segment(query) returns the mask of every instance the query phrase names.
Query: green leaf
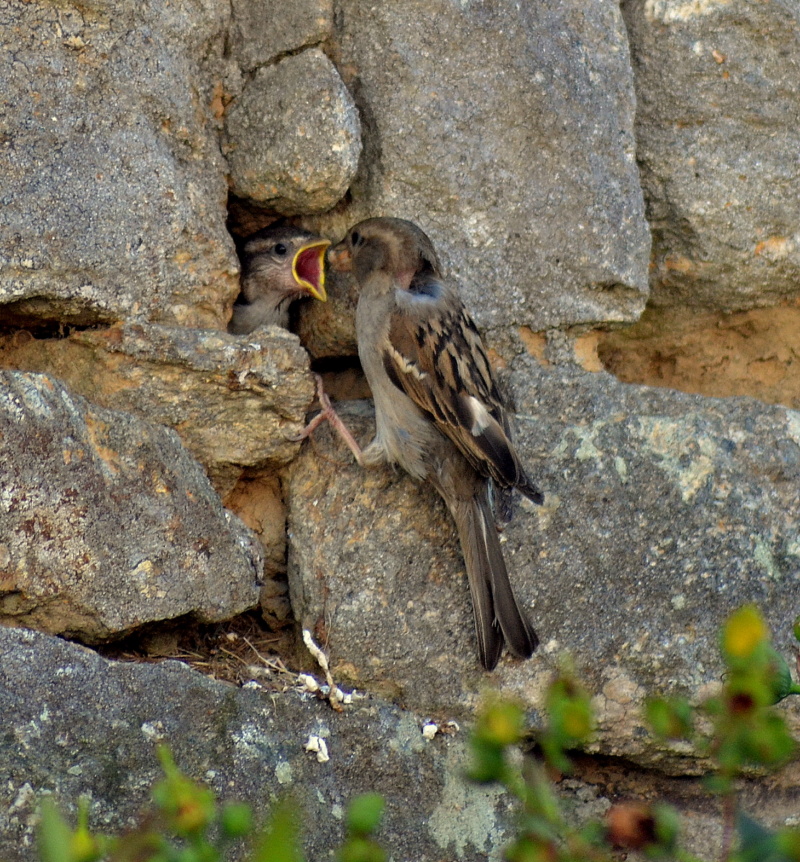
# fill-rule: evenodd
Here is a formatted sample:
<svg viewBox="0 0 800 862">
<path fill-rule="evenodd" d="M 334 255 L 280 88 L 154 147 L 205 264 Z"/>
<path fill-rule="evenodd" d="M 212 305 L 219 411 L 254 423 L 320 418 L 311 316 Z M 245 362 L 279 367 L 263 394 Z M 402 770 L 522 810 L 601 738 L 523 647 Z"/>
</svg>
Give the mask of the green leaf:
<svg viewBox="0 0 800 862">
<path fill-rule="evenodd" d="M 564 858 L 557 856 L 559 841 L 545 840 L 527 835 L 520 837 L 509 847 L 505 850 L 503 858 L 511 862 L 545 862 L 549 860 Z"/>
<path fill-rule="evenodd" d="M 794 684 L 789 666 L 784 657 L 776 651 L 772 649 L 772 663 L 773 679 L 772 684 L 774 704 L 793 694 L 800 694 L 800 687 Z"/>
<path fill-rule="evenodd" d="M 752 847 L 762 843 L 767 839 L 771 837 L 773 833 L 744 812 L 739 812 L 736 818 L 736 829 L 739 835 L 742 848 Z"/>
<path fill-rule="evenodd" d="M 352 833 L 363 836 L 368 836 L 378 829 L 384 812 L 385 804 L 383 797 L 375 792 L 363 794 L 354 798 L 350 803 L 347 813 L 346 822 L 348 830 Z"/>
<path fill-rule="evenodd" d="M 238 838 L 246 836 L 252 831 L 253 825 L 252 811 L 248 805 L 243 803 L 229 803 L 224 806 L 221 815 L 221 827 L 224 835 L 229 838 Z"/>
<path fill-rule="evenodd" d="M 471 740 L 472 754 L 472 762 L 468 770 L 468 778 L 477 783 L 488 783 L 501 780 L 505 771 L 505 758 L 503 750 L 474 736 Z"/>
<path fill-rule="evenodd" d="M 337 856 L 338 862 L 385 862 L 386 858 L 386 853 L 376 842 L 368 838 L 360 836 L 349 838 L 341 848 Z"/>
<path fill-rule="evenodd" d="M 795 749 L 795 742 L 788 730 L 782 716 L 765 711 L 752 726 L 745 728 L 741 734 L 743 759 L 755 765 L 774 767 L 779 766 L 790 758 Z"/>
<path fill-rule="evenodd" d="M 693 710 L 688 701 L 682 698 L 668 698 L 655 697 L 646 699 L 645 708 L 645 716 L 655 734 L 662 739 L 690 739 L 693 729 Z"/>
<path fill-rule="evenodd" d="M 741 813 L 737 816 L 736 827 L 740 841 L 740 845 L 737 857 L 738 862 L 794 862 L 798 857 L 793 857 L 783 852 L 778 834 L 767 829 L 746 814 Z"/>
<path fill-rule="evenodd" d="M 59 810 L 52 797 L 47 796 L 42 799 L 40 807 L 41 815 L 38 837 L 38 845 L 41 862 L 73 862 L 70 847 L 72 832 Z"/>
<path fill-rule="evenodd" d="M 253 862 L 302 862 L 303 856 L 300 849 L 297 810 L 296 804 L 289 799 L 283 799 L 274 807 L 267 825 L 260 839 L 257 843 L 257 848 L 253 856 Z"/>
<path fill-rule="evenodd" d="M 524 728 L 524 714 L 521 706 L 514 701 L 497 699 L 484 708 L 479 716 L 478 723 L 474 733 L 474 738 L 492 747 L 501 748 L 519 743 L 522 739 Z"/>
<path fill-rule="evenodd" d="M 776 843 L 779 851 L 788 862 L 800 862 L 800 829 L 783 829 L 778 832 L 776 836 Z"/>
<path fill-rule="evenodd" d="M 197 838 L 205 833 L 214 818 L 216 810 L 216 800 L 212 790 L 191 780 L 180 772 L 168 748 L 163 745 L 158 748 L 158 756 L 166 777 L 154 786 L 152 793 L 153 800 L 170 822 L 170 826 L 182 837 Z"/>
<path fill-rule="evenodd" d="M 673 852 L 677 845 L 680 829 L 680 819 L 677 811 L 671 806 L 664 803 L 655 803 L 652 807 L 656 839 L 660 848 L 669 853 Z"/>
<path fill-rule="evenodd" d="M 733 782 L 731 778 L 726 775 L 714 774 L 704 776 L 703 783 L 708 791 L 716 795 L 724 795 L 730 793 L 733 787 Z"/>
<path fill-rule="evenodd" d="M 83 795 L 78 801 L 78 808 L 77 827 L 71 838 L 70 845 L 70 851 L 72 862 L 94 862 L 100 858 L 102 854 L 100 843 L 96 837 L 91 834 L 88 823 L 89 819 L 89 798 Z"/>
<path fill-rule="evenodd" d="M 520 821 L 520 831 L 530 839 L 549 845 L 553 843 L 558 843 L 563 825 L 560 821 L 554 822 L 547 817 L 537 813 L 523 815 Z"/>
</svg>

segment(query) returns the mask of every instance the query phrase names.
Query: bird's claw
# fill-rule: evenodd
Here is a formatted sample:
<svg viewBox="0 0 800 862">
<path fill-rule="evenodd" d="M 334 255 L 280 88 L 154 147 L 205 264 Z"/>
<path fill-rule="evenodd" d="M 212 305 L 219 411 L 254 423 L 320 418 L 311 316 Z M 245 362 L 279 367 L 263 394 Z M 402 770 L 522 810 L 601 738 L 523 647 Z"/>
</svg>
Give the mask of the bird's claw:
<svg viewBox="0 0 800 862">
<path fill-rule="evenodd" d="M 317 396 L 321 410 L 296 437 L 290 438 L 292 442 L 299 442 L 308 437 L 326 420 L 330 423 L 351 451 L 357 463 L 362 466 L 364 464 L 362 451 L 359 445 L 346 425 L 336 412 L 331 403 L 324 389 L 322 378 L 319 374 L 314 374 L 317 388 Z"/>
</svg>

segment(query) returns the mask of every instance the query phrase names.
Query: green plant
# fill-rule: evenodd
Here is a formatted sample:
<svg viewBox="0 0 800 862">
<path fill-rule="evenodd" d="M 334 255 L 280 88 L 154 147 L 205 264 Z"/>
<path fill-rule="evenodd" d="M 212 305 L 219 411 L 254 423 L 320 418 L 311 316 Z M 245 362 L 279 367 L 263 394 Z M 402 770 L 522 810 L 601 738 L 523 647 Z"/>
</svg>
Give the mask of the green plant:
<svg viewBox="0 0 800 862">
<path fill-rule="evenodd" d="M 731 614 L 721 630 L 720 646 L 726 669 L 720 693 L 693 708 L 682 698 L 651 698 L 646 704 L 646 714 L 656 735 L 663 739 L 685 739 L 714 762 L 715 770 L 706 777 L 706 787 L 722 801 L 724 832 L 721 859 L 742 862 L 749 860 L 800 860 L 800 830 L 782 830 L 775 833 L 762 829 L 738 809 L 737 780 L 750 770 L 774 770 L 787 763 L 797 748 L 781 716 L 772 707 L 788 696 L 800 693 L 800 687 L 793 682 L 787 662 L 773 647 L 766 622 L 756 606 L 745 605 Z M 800 635 L 800 626 L 795 623 L 795 636 Z"/>
<path fill-rule="evenodd" d="M 756 607 L 749 605 L 734 612 L 722 628 L 721 648 L 726 670 L 721 692 L 695 708 L 682 698 L 650 698 L 645 711 L 654 733 L 662 739 L 687 739 L 716 766 L 705 782 L 710 792 L 721 797 L 725 827 L 720 859 L 724 862 L 800 862 L 800 829 L 767 830 L 738 810 L 737 781 L 748 769 L 777 769 L 791 757 L 796 746 L 774 704 L 800 689 L 792 680 L 788 665 L 772 646 L 765 621 Z M 505 853 L 507 861 L 516 862 L 611 862 L 613 848 L 642 851 L 648 858 L 701 862 L 679 846 L 679 817 L 669 805 L 633 803 L 612 806 L 604 822 L 591 822 L 578 829 L 568 825 L 546 773 L 548 768 L 564 772 L 572 770 L 568 754 L 590 735 L 592 720 L 588 696 L 570 671 L 562 671 L 549 686 L 546 702 L 549 724 L 535 735 L 543 758 L 527 765 L 525 772 L 509 764 L 508 748 L 524 740 L 522 707 L 507 701 L 491 701 L 485 708 L 471 741 L 473 760 L 470 776 L 478 782 L 499 782 L 520 801 L 522 810 L 518 836 Z"/>
<path fill-rule="evenodd" d="M 253 862 L 303 862 L 297 805 L 285 798 L 274 805 L 263 828 L 256 830 L 250 806 L 240 803 L 227 803 L 220 806 L 209 788 L 192 781 L 179 771 L 168 749 L 162 746 L 157 752 L 165 776 L 155 784 L 152 792 L 153 808 L 145 814 L 135 829 L 117 837 L 94 835 L 88 829 L 88 800 L 80 799 L 78 809 L 78 822 L 74 831 L 70 828 L 50 797 L 42 799 L 39 835 L 39 855 L 42 862 L 180 862 L 222 862 L 231 844 L 246 840 L 253 848 L 249 858 Z M 385 854 L 373 837 L 383 817 L 384 800 L 376 794 L 369 793 L 352 799 L 346 818 L 346 837 L 338 852 L 339 862 L 385 862 Z"/>
</svg>

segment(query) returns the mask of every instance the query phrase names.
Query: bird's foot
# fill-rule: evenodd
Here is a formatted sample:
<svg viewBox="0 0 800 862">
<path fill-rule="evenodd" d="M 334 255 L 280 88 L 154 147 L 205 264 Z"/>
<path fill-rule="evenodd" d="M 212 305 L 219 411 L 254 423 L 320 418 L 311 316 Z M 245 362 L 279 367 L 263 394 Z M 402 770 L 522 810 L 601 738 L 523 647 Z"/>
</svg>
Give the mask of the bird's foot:
<svg viewBox="0 0 800 862">
<path fill-rule="evenodd" d="M 315 374 L 318 401 L 321 409 L 319 414 L 313 418 L 297 437 L 291 438 L 293 442 L 298 442 L 310 436 L 326 419 L 336 431 L 351 451 L 359 465 L 364 466 L 363 453 L 359 445 L 346 425 L 333 408 L 329 398 L 324 390 L 323 382 L 320 374 Z"/>
</svg>

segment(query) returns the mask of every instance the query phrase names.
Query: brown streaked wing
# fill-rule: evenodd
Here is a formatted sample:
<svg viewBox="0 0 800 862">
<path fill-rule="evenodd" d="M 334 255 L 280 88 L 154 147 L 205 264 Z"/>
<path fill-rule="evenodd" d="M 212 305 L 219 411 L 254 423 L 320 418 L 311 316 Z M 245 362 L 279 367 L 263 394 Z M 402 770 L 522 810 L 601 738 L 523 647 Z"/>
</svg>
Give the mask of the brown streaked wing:
<svg viewBox="0 0 800 862">
<path fill-rule="evenodd" d="M 422 321 L 396 310 L 390 320 L 389 338 L 390 346 L 383 354 L 383 364 L 391 380 L 428 414 L 437 427 L 453 442 L 476 471 L 504 487 L 529 484 L 506 432 L 507 421 L 482 342 L 473 322 L 464 309 L 460 309 Z M 471 433 L 476 421 L 476 407 L 473 398 L 487 411 L 482 417 L 486 426 L 479 434 Z"/>
</svg>

